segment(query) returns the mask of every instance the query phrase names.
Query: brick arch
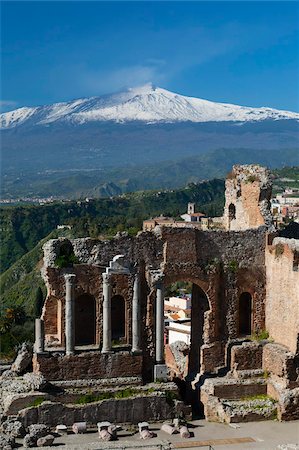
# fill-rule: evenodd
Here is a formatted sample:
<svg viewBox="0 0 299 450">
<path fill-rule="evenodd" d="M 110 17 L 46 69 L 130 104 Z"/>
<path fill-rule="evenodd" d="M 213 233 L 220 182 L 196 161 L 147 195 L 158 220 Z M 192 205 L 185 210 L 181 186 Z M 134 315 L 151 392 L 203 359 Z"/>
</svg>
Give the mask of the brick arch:
<svg viewBox="0 0 299 450">
<path fill-rule="evenodd" d="M 213 305 L 209 297 L 210 284 L 206 279 L 198 278 L 191 274 L 179 275 L 169 274 L 165 276 L 164 285 L 167 286 L 176 282 L 192 282 L 191 317 L 191 342 L 188 366 L 188 373 L 195 373 L 200 372 L 201 358 L 201 348 L 205 343 L 210 341 L 210 330 L 212 329 L 213 319 L 212 321 L 213 315 L 212 309 Z"/>
</svg>

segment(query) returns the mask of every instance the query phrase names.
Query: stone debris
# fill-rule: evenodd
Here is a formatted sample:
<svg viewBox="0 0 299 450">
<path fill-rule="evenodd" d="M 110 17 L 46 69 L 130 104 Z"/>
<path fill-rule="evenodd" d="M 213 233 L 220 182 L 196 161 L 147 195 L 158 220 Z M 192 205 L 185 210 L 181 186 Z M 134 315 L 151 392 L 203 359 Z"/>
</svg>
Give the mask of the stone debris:
<svg viewBox="0 0 299 450">
<path fill-rule="evenodd" d="M 42 447 L 51 446 L 53 444 L 54 440 L 54 436 L 50 434 L 48 435 L 47 435 L 38 439 L 37 442 L 37 447 Z"/>
<path fill-rule="evenodd" d="M 186 438 L 184 439 L 190 438 L 190 433 L 187 427 L 188 426 L 181 426 L 179 432 L 180 430 L 180 434 L 181 438 Z"/>
<path fill-rule="evenodd" d="M 31 390 L 38 391 L 43 390 L 47 383 L 47 382 L 43 375 L 36 373 L 29 372 L 25 374 L 24 373 L 23 379 L 28 386 Z"/>
<path fill-rule="evenodd" d="M 276 450 L 299 450 L 299 444 L 282 444 L 278 446 Z"/>
<path fill-rule="evenodd" d="M 68 434 L 68 430 L 66 425 L 62 424 L 56 426 L 55 431 L 57 434 L 64 435 Z"/>
<path fill-rule="evenodd" d="M 2 435 L 1 433 L 0 438 L 0 449 L 3 450 L 12 450 L 15 446 L 15 442 L 14 438 L 6 435 Z"/>
<path fill-rule="evenodd" d="M 146 422 L 141 422 L 139 423 L 138 424 L 139 431 L 140 437 L 140 439 L 146 440 L 147 439 L 153 438 L 157 435 L 156 434 L 149 430 L 149 424 Z"/>
<path fill-rule="evenodd" d="M 170 435 L 171 435 L 177 432 L 176 428 L 168 423 L 164 423 L 161 427 L 161 430 Z"/>
<path fill-rule="evenodd" d="M 186 369 L 190 347 L 185 342 L 181 341 L 177 341 L 175 342 L 170 344 L 169 347 L 172 353 L 179 371 L 183 374 Z"/>
<path fill-rule="evenodd" d="M 85 422 L 77 422 L 72 425 L 72 430 L 75 434 L 84 433 L 86 432 L 87 427 L 87 423 Z"/>
<path fill-rule="evenodd" d="M 50 429 L 46 425 L 40 424 L 34 424 L 29 426 L 29 432 L 24 438 L 23 442 L 23 446 L 26 448 L 34 447 L 37 445 L 37 441 L 41 438 L 42 438 L 50 434 Z"/>
<path fill-rule="evenodd" d="M 26 433 L 25 429 L 23 425 L 20 421 L 13 419 L 7 419 L 7 420 L 3 422 L 0 429 L 4 434 L 9 436 L 13 438 L 20 438 L 24 437 Z"/>
<path fill-rule="evenodd" d="M 12 371 L 19 375 L 23 373 L 28 369 L 32 362 L 33 351 L 32 344 L 24 342 L 19 350 L 16 358 L 11 367 Z"/>
<path fill-rule="evenodd" d="M 104 441 L 111 441 L 116 439 L 117 438 L 116 431 L 116 427 L 109 422 L 107 421 L 103 422 L 100 422 L 96 425 L 98 426 L 99 438 L 103 440 Z"/>
</svg>

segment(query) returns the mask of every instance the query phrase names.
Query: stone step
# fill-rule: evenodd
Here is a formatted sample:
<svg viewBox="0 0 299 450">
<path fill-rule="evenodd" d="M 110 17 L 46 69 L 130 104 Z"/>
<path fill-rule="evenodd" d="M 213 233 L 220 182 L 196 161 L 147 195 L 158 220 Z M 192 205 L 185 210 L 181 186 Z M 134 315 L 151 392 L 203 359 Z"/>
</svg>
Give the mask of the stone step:
<svg viewBox="0 0 299 450">
<path fill-rule="evenodd" d="M 235 400 L 219 399 L 223 410 L 223 418 L 225 422 L 230 423 L 246 422 L 255 421 L 268 420 L 272 420 L 277 418 L 277 402 L 269 397 L 265 396 L 256 396 L 251 398 L 239 400 Z"/>
<path fill-rule="evenodd" d="M 118 386 L 137 386 L 142 385 L 142 376 L 137 376 L 135 377 L 122 377 L 114 378 L 92 379 L 65 380 L 51 381 L 51 385 L 65 389 L 80 388 L 114 388 Z"/>
</svg>

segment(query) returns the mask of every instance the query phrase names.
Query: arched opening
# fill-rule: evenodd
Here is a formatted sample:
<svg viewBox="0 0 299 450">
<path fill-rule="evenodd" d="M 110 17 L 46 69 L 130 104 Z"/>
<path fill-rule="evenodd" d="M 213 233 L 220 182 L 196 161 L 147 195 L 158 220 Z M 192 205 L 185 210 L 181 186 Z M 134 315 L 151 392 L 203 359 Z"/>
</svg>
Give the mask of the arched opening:
<svg viewBox="0 0 299 450">
<path fill-rule="evenodd" d="M 166 342 L 168 341 L 166 348 L 166 357 L 165 361 L 180 389 L 181 394 L 186 402 L 191 404 L 194 417 L 202 417 L 203 413 L 203 408 L 199 398 L 199 391 L 192 388 L 192 381 L 196 379 L 198 373 L 200 373 L 201 357 L 200 359 L 201 348 L 204 343 L 205 320 L 207 320 L 207 313 L 210 309 L 208 297 L 198 284 L 187 281 L 179 281 L 170 285 L 166 288 L 164 305 Z"/>
<path fill-rule="evenodd" d="M 245 292 L 240 295 L 239 302 L 239 336 L 242 336 L 251 335 L 252 329 L 252 298 L 250 293 L 249 292 Z"/>
<path fill-rule="evenodd" d="M 234 204 L 232 203 L 231 203 L 228 208 L 228 213 L 229 221 L 234 220 L 232 219 L 236 219 L 236 208 Z"/>
<path fill-rule="evenodd" d="M 185 365 L 177 368 L 181 370 L 180 376 L 186 376 L 191 373 L 198 373 L 200 370 L 200 348 L 204 342 L 203 334 L 204 330 L 205 312 L 209 311 L 209 301 L 204 291 L 195 283 L 183 281 L 178 281 L 166 287 L 164 308 L 165 318 L 165 342 L 172 348 L 176 347 L 176 342 L 181 342 L 178 346 L 185 355 L 189 355 L 185 359 Z"/>
<path fill-rule="evenodd" d="M 126 320 L 125 301 L 122 295 L 114 295 L 111 300 L 111 336 L 113 341 L 120 342 L 124 341 L 126 334 Z"/>
<path fill-rule="evenodd" d="M 92 295 L 84 294 L 75 299 L 75 345 L 92 345 L 96 343 L 96 304 L 95 299 Z"/>
</svg>

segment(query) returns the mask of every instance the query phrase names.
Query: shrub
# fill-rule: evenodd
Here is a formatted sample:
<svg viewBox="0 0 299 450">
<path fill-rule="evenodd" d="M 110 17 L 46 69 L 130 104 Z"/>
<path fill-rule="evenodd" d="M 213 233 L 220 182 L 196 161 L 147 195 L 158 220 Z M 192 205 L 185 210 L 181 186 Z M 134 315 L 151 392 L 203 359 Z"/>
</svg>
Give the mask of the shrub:
<svg viewBox="0 0 299 450">
<path fill-rule="evenodd" d="M 237 261 L 235 260 L 231 260 L 228 265 L 228 269 L 231 271 L 229 272 L 236 273 L 238 269 L 238 265 L 239 266 Z"/>
<path fill-rule="evenodd" d="M 251 337 L 253 340 L 258 341 L 267 340 L 269 337 L 269 332 L 266 330 L 262 330 L 257 333 L 253 333 Z"/>
<path fill-rule="evenodd" d="M 277 257 L 281 256 L 284 252 L 284 248 L 283 244 L 278 243 L 275 247 L 275 257 Z"/>
<path fill-rule="evenodd" d="M 61 255 L 59 255 L 55 260 L 55 266 L 59 268 L 62 268 L 71 267 L 79 262 L 78 258 L 74 255 L 74 253 L 69 254 L 71 255 L 65 255 L 67 254 Z"/>
</svg>

